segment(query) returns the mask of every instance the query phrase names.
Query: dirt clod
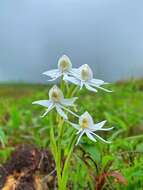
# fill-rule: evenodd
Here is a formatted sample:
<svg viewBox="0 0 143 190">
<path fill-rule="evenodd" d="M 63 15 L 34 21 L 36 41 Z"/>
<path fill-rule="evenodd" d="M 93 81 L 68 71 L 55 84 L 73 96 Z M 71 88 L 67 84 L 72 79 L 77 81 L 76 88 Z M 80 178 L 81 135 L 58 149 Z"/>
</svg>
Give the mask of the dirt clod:
<svg viewBox="0 0 143 190">
<path fill-rule="evenodd" d="M 54 162 L 52 158 L 52 156 L 50 152 L 44 150 L 40 150 L 31 145 L 22 145 L 17 147 L 15 151 L 12 153 L 10 158 L 4 165 L 0 167 L 0 189 L 3 190 L 45 190 L 52 189 L 55 177 L 55 175 L 53 172 L 51 176 L 53 180 L 44 182 L 44 185 L 43 182 L 43 178 L 53 171 L 54 171 Z"/>
</svg>

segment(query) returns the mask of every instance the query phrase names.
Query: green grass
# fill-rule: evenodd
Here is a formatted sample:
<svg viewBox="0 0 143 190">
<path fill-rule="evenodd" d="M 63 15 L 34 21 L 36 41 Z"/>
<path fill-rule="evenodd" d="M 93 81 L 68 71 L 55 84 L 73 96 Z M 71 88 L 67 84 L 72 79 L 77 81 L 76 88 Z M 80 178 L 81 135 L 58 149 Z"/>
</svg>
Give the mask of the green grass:
<svg viewBox="0 0 143 190">
<path fill-rule="evenodd" d="M 79 109 L 79 113 L 83 113 L 84 109 L 90 112 L 96 122 L 106 119 L 108 127 L 114 126 L 114 130 L 105 134 L 103 133 L 104 138 L 112 140 L 112 144 L 106 145 L 100 142 L 94 144 L 88 141 L 86 137 L 82 139 L 79 152 L 76 147 L 73 161 L 74 168 L 71 173 L 70 179 L 74 184 L 73 189 L 93 189 L 95 177 L 100 176 L 104 173 L 118 172 L 118 175 L 115 181 L 114 177 L 108 176 L 104 185 L 103 189 L 110 189 L 141 190 L 143 186 L 143 109 L 143 80 L 130 80 L 132 81 L 120 82 L 110 85 L 110 89 L 114 91 L 111 93 L 100 92 L 95 94 L 84 91 L 80 92 L 78 101 Z M 46 99 L 48 96 L 48 91 L 49 87 L 45 85 L 30 85 L 22 84 L 10 85 L 0 85 L 0 140 L 1 144 L 0 155 L 0 162 L 3 163 L 8 157 L 11 151 L 17 144 L 26 143 L 32 143 L 39 147 L 43 147 L 47 148 L 49 144 L 49 130 L 50 122 L 48 118 L 41 119 L 40 116 L 44 111 L 41 107 L 31 105 L 32 101 L 42 99 Z M 91 162 L 86 160 L 86 155 L 88 155 L 94 163 L 96 167 Z M 123 176 L 127 182 L 126 186 L 122 180 Z M 66 139 L 64 143 L 66 144 Z"/>
</svg>

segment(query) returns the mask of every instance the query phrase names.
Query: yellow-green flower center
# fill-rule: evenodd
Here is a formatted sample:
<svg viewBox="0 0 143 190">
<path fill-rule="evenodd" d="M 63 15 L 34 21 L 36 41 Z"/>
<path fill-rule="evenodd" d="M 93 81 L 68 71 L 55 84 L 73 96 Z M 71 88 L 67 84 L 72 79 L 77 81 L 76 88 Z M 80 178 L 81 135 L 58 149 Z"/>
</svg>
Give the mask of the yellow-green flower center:
<svg viewBox="0 0 143 190">
<path fill-rule="evenodd" d="M 69 65 L 67 61 L 66 60 L 62 60 L 59 65 L 60 70 L 63 72 L 70 70 L 69 69 Z"/>
<path fill-rule="evenodd" d="M 57 94 L 58 93 L 53 91 L 51 96 L 52 100 L 57 101 L 61 100 L 60 99 L 59 95 Z"/>
<path fill-rule="evenodd" d="M 88 128 L 89 122 L 87 118 L 83 118 L 80 124 L 80 127 L 83 129 Z"/>
<path fill-rule="evenodd" d="M 85 81 L 87 81 L 91 79 L 92 79 L 93 75 L 92 71 L 88 65 L 83 65 L 81 68 L 80 73 L 81 79 Z"/>
<path fill-rule="evenodd" d="M 54 101 L 55 102 L 60 102 L 63 97 L 63 94 L 61 90 L 56 86 L 55 86 L 51 88 L 49 92 L 49 96 L 50 100 Z"/>
</svg>

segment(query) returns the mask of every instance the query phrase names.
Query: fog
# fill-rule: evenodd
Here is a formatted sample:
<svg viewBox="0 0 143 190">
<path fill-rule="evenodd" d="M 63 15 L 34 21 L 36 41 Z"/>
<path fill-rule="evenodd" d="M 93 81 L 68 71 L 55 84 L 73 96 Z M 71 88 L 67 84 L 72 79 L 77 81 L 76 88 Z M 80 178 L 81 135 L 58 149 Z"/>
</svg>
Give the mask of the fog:
<svg viewBox="0 0 143 190">
<path fill-rule="evenodd" d="M 42 72 L 56 67 L 58 57 L 66 53 L 71 59 L 74 67 L 77 67 L 82 64 L 89 64 L 93 69 L 95 74 L 95 78 L 100 78 L 110 82 L 118 80 L 125 79 L 132 77 L 143 77 L 143 0 L 96 0 L 35 0 L 1 0 L 0 3 L 0 81 L 42 82 L 46 80 L 41 74 Z"/>
</svg>

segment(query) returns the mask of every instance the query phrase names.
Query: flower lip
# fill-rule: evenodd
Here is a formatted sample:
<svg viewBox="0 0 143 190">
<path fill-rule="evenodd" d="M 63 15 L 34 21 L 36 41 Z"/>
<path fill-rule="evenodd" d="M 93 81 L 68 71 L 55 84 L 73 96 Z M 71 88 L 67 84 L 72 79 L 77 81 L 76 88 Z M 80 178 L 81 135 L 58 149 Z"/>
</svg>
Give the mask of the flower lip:
<svg viewBox="0 0 143 190">
<path fill-rule="evenodd" d="M 85 64 L 81 66 L 80 69 L 80 76 L 83 81 L 87 81 L 92 79 L 93 78 L 93 74 L 92 70 L 89 66 L 88 64 Z"/>
<path fill-rule="evenodd" d="M 64 55 L 60 57 L 58 61 L 58 68 L 62 73 L 65 72 L 69 71 L 72 67 L 72 64 L 68 56 Z"/>
<path fill-rule="evenodd" d="M 49 99 L 53 101 L 54 102 L 60 102 L 64 97 L 62 92 L 55 84 L 49 91 Z"/>
</svg>

